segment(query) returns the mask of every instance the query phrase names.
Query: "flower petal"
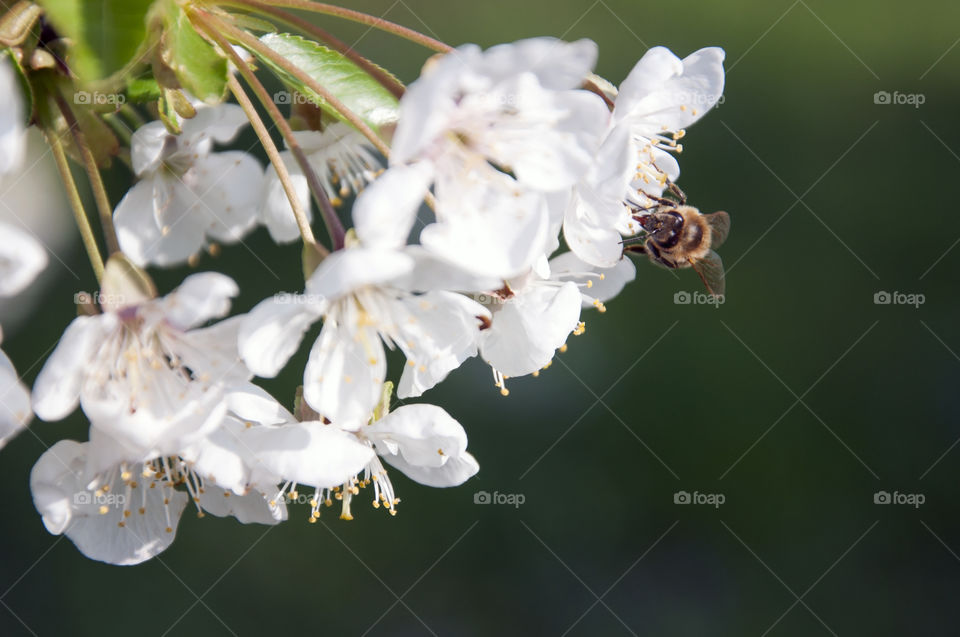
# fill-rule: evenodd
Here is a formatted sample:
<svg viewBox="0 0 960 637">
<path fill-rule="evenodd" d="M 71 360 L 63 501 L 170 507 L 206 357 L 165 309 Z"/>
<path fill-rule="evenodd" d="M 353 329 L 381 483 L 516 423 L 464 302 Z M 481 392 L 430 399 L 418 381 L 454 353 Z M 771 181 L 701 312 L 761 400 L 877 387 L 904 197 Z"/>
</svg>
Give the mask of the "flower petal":
<svg viewBox="0 0 960 637">
<path fill-rule="evenodd" d="M 476 355 L 480 333 L 481 317 L 489 318 L 489 311 L 477 302 L 463 295 L 442 291 L 436 291 L 416 296 L 408 295 L 399 300 L 393 313 L 399 334 L 398 345 L 405 353 L 408 363 L 405 367 L 398 388 L 398 396 L 402 398 L 417 397 L 440 382 L 467 359 Z"/>
<path fill-rule="evenodd" d="M 31 398 L 28 390 L 19 379 L 12 363 L 4 352 L 0 349 L 0 450 L 28 424 L 33 415 L 31 407 Z"/>
<path fill-rule="evenodd" d="M 131 137 L 131 157 L 133 170 L 138 177 L 159 168 L 167 138 L 171 136 L 162 122 L 158 120 L 150 122 L 136 130 Z"/>
<path fill-rule="evenodd" d="M 316 412 L 344 429 L 355 429 L 366 424 L 380 399 L 382 385 L 386 372 L 386 359 L 381 339 L 372 327 L 357 327 L 355 333 L 351 328 L 352 322 L 339 325 L 327 319 L 319 337 L 312 347 L 304 375 L 304 399 Z"/>
<path fill-rule="evenodd" d="M 411 165 L 391 167 L 365 189 L 357 198 L 352 212 L 356 233 L 363 246 L 368 248 L 397 249 L 405 246 L 419 209 L 422 204 L 433 175 L 433 166 L 428 162 L 419 162 Z"/>
<path fill-rule="evenodd" d="M 199 496 L 199 506 L 204 512 L 220 517 L 233 517 L 243 524 L 256 524 L 275 525 L 287 519 L 287 510 L 286 505 L 282 500 L 278 501 L 271 500 L 272 494 L 269 496 L 256 490 L 244 495 L 239 495 L 223 489 L 214 484 L 206 483 L 203 492 Z"/>
<path fill-rule="evenodd" d="M 13 296 L 24 290 L 47 265 L 48 257 L 45 249 L 31 234 L 14 226 L 0 222 L 0 296 Z"/>
<path fill-rule="evenodd" d="M 257 206 L 261 196 L 264 172 L 262 167 L 252 155 L 238 150 L 211 154 L 196 160 L 193 166 L 184 177 L 184 182 L 192 189 L 200 203 L 193 213 L 203 215 L 206 222 L 206 234 L 216 240 L 229 244 L 238 242 L 256 226 L 260 216 Z"/>
<path fill-rule="evenodd" d="M 664 130 L 677 131 L 692 125 L 717 103 L 722 95 L 724 85 L 723 50 L 716 47 L 705 48 L 695 52 L 682 61 L 665 47 L 655 47 L 648 50 L 621 85 L 614 110 L 614 118 L 619 121 L 629 119 L 638 133 L 649 137 L 660 133 Z"/>
<path fill-rule="evenodd" d="M 261 221 L 267 228 L 274 242 L 279 244 L 293 242 L 300 238 L 300 233 L 290 201 L 274 167 L 270 165 L 267 169 L 259 206 Z M 311 203 L 308 182 L 290 151 L 283 151 L 280 156 L 289 173 L 297 199 L 307 215 L 308 221 L 312 221 Z"/>
<path fill-rule="evenodd" d="M 449 487 L 461 484 L 478 471 L 479 467 L 473 457 L 466 452 L 467 436 L 461 425 L 442 408 L 427 404 L 402 406 L 363 430 L 364 435 L 373 440 L 381 457 L 413 480 L 432 487 Z"/>
<path fill-rule="evenodd" d="M 59 420 L 70 414 L 79 402 L 81 386 L 87 369 L 97 350 L 107 336 L 117 325 L 116 318 L 109 314 L 94 317 L 80 316 L 73 320 L 62 335 L 59 343 L 42 368 L 34 384 L 32 400 L 34 410 L 41 419 L 49 421 Z"/>
<path fill-rule="evenodd" d="M 360 246 L 335 252 L 325 258 L 306 283 L 307 295 L 313 295 L 316 302 L 333 302 L 361 287 L 384 282 L 404 276 L 413 269 L 413 259 L 402 252 L 367 249 Z"/>
<path fill-rule="evenodd" d="M 216 272 L 204 272 L 190 275 L 172 292 L 162 299 L 160 303 L 166 321 L 181 331 L 185 331 L 201 325 L 209 320 L 222 317 L 230 313 L 231 299 L 239 295 L 239 288 L 234 280 L 227 276 Z"/>
<path fill-rule="evenodd" d="M 495 310 L 492 327 L 481 332 L 480 353 L 496 370 L 508 376 L 522 376 L 539 370 L 552 359 L 557 349 L 564 344 L 568 336 L 578 324 L 581 306 L 581 297 L 578 287 L 573 283 L 567 283 L 560 287 L 541 285 L 533 285 Z"/>
<path fill-rule="evenodd" d="M 299 348 L 304 335 L 314 322 L 318 320 L 325 304 L 318 305 L 298 301 L 301 297 L 290 295 L 277 295 L 260 302 L 244 318 L 239 330 L 239 343 L 240 353 L 247 366 L 255 375 L 266 378 L 271 378 L 277 375 Z"/>
<path fill-rule="evenodd" d="M 188 500 L 187 494 L 141 476 L 142 468 L 136 467 L 131 470 L 132 478 L 125 482 L 117 471 L 108 491 L 90 492 L 81 482 L 88 444 L 63 439 L 45 452 L 34 466 L 30 480 L 34 503 L 48 531 L 54 534 L 65 533 L 83 554 L 92 559 L 118 565 L 131 565 L 144 562 L 166 549 L 174 540 L 176 524 Z M 137 502 L 127 502 L 128 482 L 135 482 L 138 488 L 132 491 L 138 495 Z"/>
<path fill-rule="evenodd" d="M 593 299 L 605 302 L 617 296 L 627 284 L 635 279 L 636 269 L 632 259 L 625 257 L 619 260 L 613 268 L 604 268 L 594 267 L 578 258 L 573 252 L 567 252 L 550 260 L 551 271 L 554 278 L 561 281 L 584 282 L 588 280 L 592 282 L 589 288 L 581 291 L 584 297 L 583 307 L 593 306 Z M 602 279 L 598 276 L 588 277 L 583 275 L 589 272 L 593 272 L 604 275 Z"/>
<path fill-rule="evenodd" d="M 372 448 L 357 441 L 356 437 L 334 425 L 327 425 L 321 422 L 304 422 L 276 427 L 260 427 L 251 429 L 246 441 L 263 467 L 287 480 L 319 488 L 328 488 L 342 484 L 361 471 L 375 455 Z"/>
</svg>

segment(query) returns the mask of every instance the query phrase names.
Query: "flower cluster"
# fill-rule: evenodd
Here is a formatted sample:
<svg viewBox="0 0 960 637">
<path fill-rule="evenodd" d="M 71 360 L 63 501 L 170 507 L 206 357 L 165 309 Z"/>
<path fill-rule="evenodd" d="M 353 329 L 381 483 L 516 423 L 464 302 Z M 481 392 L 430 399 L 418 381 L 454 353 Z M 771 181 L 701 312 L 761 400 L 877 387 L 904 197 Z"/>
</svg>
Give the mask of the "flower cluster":
<svg viewBox="0 0 960 637">
<path fill-rule="evenodd" d="M 389 146 L 371 142 L 369 128 L 325 103 L 312 105 L 314 117 L 297 117 L 299 131 L 280 121 L 288 149 L 273 152 L 267 173 L 252 154 L 214 147 L 231 143 L 252 115 L 240 93 L 236 104 L 209 104 L 181 92 L 161 119 L 138 128 L 130 139 L 130 166 L 137 181 L 112 212 L 118 245 L 103 266 L 98 295 L 86 297 L 35 381 L 31 397 L 6 357 L 0 355 L 5 392 L 0 420 L 0 446 L 35 414 L 45 421 L 60 420 L 79 407 L 90 423 L 88 442 L 61 441 L 42 454 L 30 477 L 34 501 L 49 532 L 66 534 L 87 557 L 115 564 L 138 564 L 169 547 L 188 502 L 202 515 L 231 516 L 244 523 L 277 524 L 305 488 L 311 522 L 338 500 L 342 519 L 352 519 L 351 501 L 365 489 L 375 506 L 395 514 L 399 500 L 385 464 L 426 486 L 458 486 L 479 471 L 461 424 L 440 407 L 420 402 L 393 408 L 387 351 L 399 349 L 406 361 L 395 382 L 399 400 L 417 399 L 476 356 L 491 367 L 494 386 L 506 397 L 508 378 L 538 374 L 586 328 L 585 311 L 601 311 L 635 276 L 635 264 L 623 254 L 627 237 L 663 239 L 665 230 L 650 214 L 670 207 L 684 130 L 715 105 L 723 90 L 723 50 L 705 48 L 681 60 L 662 47 L 648 50 L 618 89 L 593 73 L 598 50 L 594 42 L 537 38 L 487 49 L 466 45 L 429 61 L 419 78 L 403 92 L 390 125 L 379 129 Z M 158 294 L 144 268 L 194 264 L 201 250 L 240 241 L 261 224 L 278 244 L 304 239 L 303 294 L 277 294 L 258 303 L 249 313 L 229 316 L 239 285 L 224 273 L 193 273 L 165 297 Z M 45 252 L 13 230 L 0 225 L 0 295 L 16 294 L 44 265 Z M 251 381 L 276 376 L 302 347 L 305 334 L 317 322 L 323 326 L 312 345 L 292 412 Z M 18 155 L 23 119 L 9 67 L 0 67 L 0 116 L 0 162 Z M 312 238 L 311 196 L 316 198 L 333 243 L 329 250 Z M 246 52 L 222 51 L 242 72 Z M 237 36 L 251 54 L 263 53 Z"/>
</svg>

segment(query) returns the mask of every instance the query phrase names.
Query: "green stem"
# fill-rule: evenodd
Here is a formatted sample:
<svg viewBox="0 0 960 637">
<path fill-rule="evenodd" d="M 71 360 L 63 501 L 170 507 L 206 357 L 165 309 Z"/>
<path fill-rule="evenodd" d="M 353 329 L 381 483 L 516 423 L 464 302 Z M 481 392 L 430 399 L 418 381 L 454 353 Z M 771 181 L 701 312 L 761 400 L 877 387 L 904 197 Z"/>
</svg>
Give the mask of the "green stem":
<svg viewBox="0 0 960 637">
<path fill-rule="evenodd" d="M 453 50 L 451 46 L 416 31 L 392 22 L 364 13 L 329 4 L 304 0 L 215 0 L 216 4 L 223 6 L 250 6 L 256 3 L 258 9 L 273 7 L 288 8 L 334 16 L 351 21 L 360 23 L 398 36 L 411 41 L 438 52 L 447 53 Z"/>
<path fill-rule="evenodd" d="M 231 0 L 235 4 L 245 6 L 276 18 L 282 22 L 327 43 L 330 47 L 339 52 L 362 68 L 388 90 L 398 99 L 402 97 L 406 89 L 405 85 L 392 75 L 365 57 L 359 54 L 351 47 L 325 30 L 291 13 L 264 4 L 255 0 Z"/>
<path fill-rule="evenodd" d="M 246 62 L 229 46 L 228 42 L 214 31 L 206 31 L 208 35 L 216 40 L 229 56 L 268 113 L 271 119 L 278 128 L 288 147 L 296 159 L 320 208 L 323 220 L 331 237 L 334 251 L 342 248 L 345 240 L 345 230 L 324 188 L 292 130 L 266 89 Z"/>
<path fill-rule="evenodd" d="M 325 247 L 317 243 L 306 213 L 298 197 L 288 170 L 282 159 L 278 150 L 255 107 L 235 77 L 230 75 L 227 83 L 239 104 L 244 111 L 276 171 L 293 210 L 297 225 L 304 243 L 313 247 L 321 253 L 328 253 Z"/>
<path fill-rule="evenodd" d="M 332 110 L 338 113 L 367 138 L 385 157 L 389 158 L 389 147 L 364 121 L 324 87 L 298 67 L 250 34 L 203 11 L 194 9 L 188 12 L 194 19 L 204 24 L 208 35 L 214 37 L 211 31 L 218 34 L 223 33 L 230 39 L 241 44 L 245 48 L 256 52 L 303 83 L 322 98 Z"/>
<path fill-rule="evenodd" d="M 52 152 L 66 190 L 67 195 L 86 251 L 98 282 L 102 279 L 104 268 L 103 262 L 98 245 L 71 172 L 69 164 L 61 140 L 55 131 L 45 130 L 45 135 Z"/>
<path fill-rule="evenodd" d="M 100 217 L 101 225 L 109 255 L 121 251 L 112 218 L 113 210 L 95 159 L 75 116 L 69 105 L 60 93 L 55 93 L 54 98 L 60 111 L 65 119 L 79 152 L 91 186 Z"/>
</svg>

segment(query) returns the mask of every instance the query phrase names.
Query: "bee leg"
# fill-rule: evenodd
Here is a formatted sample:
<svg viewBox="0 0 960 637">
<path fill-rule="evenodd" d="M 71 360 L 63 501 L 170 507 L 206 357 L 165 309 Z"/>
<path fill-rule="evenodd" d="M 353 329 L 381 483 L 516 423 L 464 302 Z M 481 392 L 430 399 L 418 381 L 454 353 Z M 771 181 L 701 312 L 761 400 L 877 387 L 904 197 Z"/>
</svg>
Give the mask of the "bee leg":
<svg viewBox="0 0 960 637">
<path fill-rule="evenodd" d="M 668 190 L 677 198 L 680 205 L 685 205 L 687 200 L 685 193 L 672 181 L 668 181 L 667 186 Z"/>
<path fill-rule="evenodd" d="M 660 250 L 654 242 L 648 238 L 644 243 L 627 248 L 639 253 L 647 254 L 652 262 L 655 264 L 668 269 L 674 269 L 678 266 L 673 262 L 663 257 Z"/>
</svg>

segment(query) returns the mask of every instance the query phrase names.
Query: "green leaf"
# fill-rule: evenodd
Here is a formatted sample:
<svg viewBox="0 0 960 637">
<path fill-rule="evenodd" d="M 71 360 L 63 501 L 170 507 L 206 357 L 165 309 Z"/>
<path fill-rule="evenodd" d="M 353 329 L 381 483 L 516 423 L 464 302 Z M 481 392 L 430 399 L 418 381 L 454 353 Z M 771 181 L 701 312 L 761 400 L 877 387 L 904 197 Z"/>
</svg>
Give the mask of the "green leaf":
<svg viewBox="0 0 960 637">
<path fill-rule="evenodd" d="M 67 62 L 71 69 L 83 83 L 106 78 L 134 62 L 146 40 L 147 30 L 147 14 L 154 0 L 40 0 L 39 4 L 45 9 L 48 18 L 59 33 L 70 38 L 73 44 Z"/>
<path fill-rule="evenodd" d="M 229 71 L 227 61 L 216 49 L 195 30 L 182 10 L 171 2 L 171 12 L 168 16 L 167 29 L 164 36 L 165 49 L 163 55 L 164 62 L 172 69 L 182 87 L 197 98 L 210 103 L 221 102 L 225 94 Z"/>
<path fill-rule="evenodd" d="M 286 34 L 266 34 L 260 38 L 261 42 L 287 61 L 308 75 L 327 90 L 368 124 L 375 128 L 395 122 L 398 116 L 398 100 L 372 76 L 340 53 L 319 44 L 296 35 Z M 254 51 L 260 60 L 266 65 L 286 84 L 294 90 L 301 93 L 339 118 L 344 120 L 322 97 L 274 62 Z"/>
<path fill-rule="evenodd" d="M 161 90 L 156 80 L 151 77 L 141 77 L 128 80 L 127 85 L 127 97 L 130 102 L 137 103 L 145 103 L 157 100 L 161 95 Z"/>
</svg>

